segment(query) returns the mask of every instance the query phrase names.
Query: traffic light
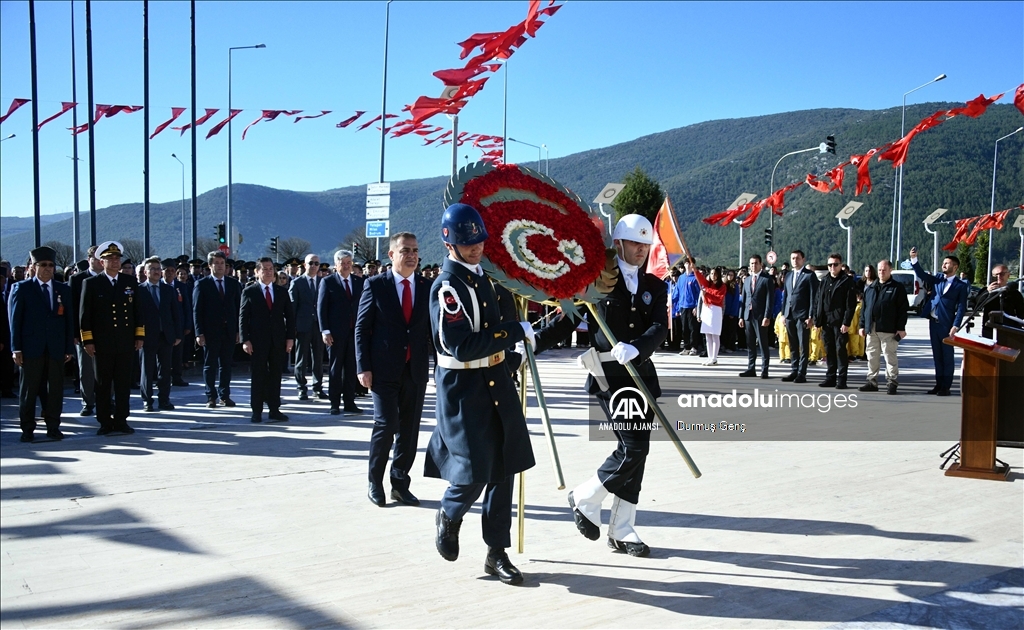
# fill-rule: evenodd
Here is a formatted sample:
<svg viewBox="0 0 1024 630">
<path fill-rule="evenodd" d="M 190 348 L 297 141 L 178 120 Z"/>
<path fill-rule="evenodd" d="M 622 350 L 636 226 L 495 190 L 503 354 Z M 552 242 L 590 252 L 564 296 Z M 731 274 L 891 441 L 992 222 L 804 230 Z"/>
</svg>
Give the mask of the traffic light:
<svg viewBox="0 0 1024 630">
<path fill-rule="evenodd" d="M 270 244 L 269 249 L 272 254 L 277 254 L 278 252 L 279 241 L 279 237 L 274 237 L 270 239 Z"/>
<path fill-rule="evenodd" d="M 773 244 L 772 233 L 772 228 L 765 228 L 765 244 L 770 250 Z"/>
<path fill-rule="evenodd" d="M 826 137 L 825 146 L 826 144 L 826 152 L 833 154 L 836 154 L 836 143 L 835 138 L 832 134 Z"/>
<path fill-rule="evenodd" d="M 358 258 L 358 257 L 360 253 L 359 246 L 357 242 L 354 242 L 352 247 L 353 255 L 354 258 Z"/>
<path fill-rule="evenodd" d="M 226 234 L 226 224 L 222 222 L 217 225 L 217 235 L 218 243 L 223 245 L 227 243 Z"/>
</svg>

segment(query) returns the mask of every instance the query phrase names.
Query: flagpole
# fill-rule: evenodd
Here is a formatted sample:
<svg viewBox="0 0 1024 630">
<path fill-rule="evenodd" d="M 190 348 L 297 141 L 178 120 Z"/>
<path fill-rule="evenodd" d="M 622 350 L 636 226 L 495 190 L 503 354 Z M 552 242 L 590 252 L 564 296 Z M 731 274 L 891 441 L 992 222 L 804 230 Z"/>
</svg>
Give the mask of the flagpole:
<svg viewBox="0 0 1024 630">
<path fill-rule="evenodd" d="M 73 182 L 74 200 L 73 223 L 73 256 L 76 263 L 80 257 L 80 216 L 78 152 L 77 134 L 72 134 L 73 150 Z M 73 128 L 77 128 L 77 83 L 76 79 L 77 73 L 75 43 L 74 12 L 74 0 L 71 0 L 71 41 L 72 81 L 72 100 L 75 104 L 72 109 L 73 121 Z"/>
<path fill-rule="evenodd" d="M 90 245 L 97 245 L 96 190 L 95 167 L 95 150 L 93 116 L 94 108 L 94 95 L 92 49 L 91 12 L 91 0 L 85 0 L 87 72 L 87 119 L 88 127 L 90 210 Z"/>
<path fill-rule="evenodd" d="M 144 125 L 144 162 L 143 166 L 144 182 L 144 242 L 143 246 L 144 256 L 148 257 L 151 252 L 150 242 L 151 238 L 150 223 L 150 153 L 149 130 L 149 113 L 150 109 L 149 94 L 149 52 L 148 29 L 148 0 L 143 0 L 143 56 L 144 66 L 143 70 L 144 92 L 143 119 Z"/>
<path fill-rule="evenodd" d="M 31 59 L 32 132 L 33 160 L 34 221 L 34 247 L 38 248 L 41 244 L 41 215 L 39 161 L 38 122 L 37 58 L 36 53 L 35 0 L 29 0 L 30 55 Z"/>
<path fill-rule="evenodd" d="M 191 40 L 191 166 L 191 254 L 194 260 L 197 255 L 197 159 L 196 152 L 197 146 L 196 123 L 196 25 L 195 0 L 191 0 L 190 5 Z"/>
</svg>

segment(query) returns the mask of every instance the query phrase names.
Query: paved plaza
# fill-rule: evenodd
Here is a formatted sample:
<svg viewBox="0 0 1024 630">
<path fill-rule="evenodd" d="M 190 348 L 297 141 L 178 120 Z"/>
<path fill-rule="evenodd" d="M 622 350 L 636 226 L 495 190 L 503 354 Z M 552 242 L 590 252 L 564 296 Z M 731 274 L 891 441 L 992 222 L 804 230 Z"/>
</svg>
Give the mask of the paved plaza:
<svg viewBox="0 0 1024 630">
<path fill-rule="evenodd" d="M 97 437 L 95 418 L 82 418 L 68 388 L 60 442 L 19 443 L 16 400 L 2 400 L 0 624 L 4 627 L 164 627 L 329 628 L 333 627 L 864 628 L 895 627 L 1024 628 L 1024 458 L 1020 449 L 999 448 L 997 456 L 1012 466 L 1008 483 L 944 477 L 939 454 L 959 439 L 960 398 L 924 396 L 933 383 L 925 322 L 912 317 L 909 339 L 900 344 L 900 396 L 858 393 L 858 407 L 796 413 L 778 409 L 678 409 L 679 393 L 749 391 L 755 386 L 818 396 L 825 367 L 812 366 L 805 386 L 780 382 L 790 367 L 773 361 L 770 381 L 738 378 L 746 353 L 724 354 L 717 366 L 701 367 L 703 359 L 664 352 L 655 356 L 661 374 L 671 384 L 661 402 L 670 418 L 692 423 L 743 422 L 749 431 L 682 436 L 703 477 L 695 480 L 668 441 L 652 443 L 636 527 L 653 550 L 650 558 L 631 558 L 578 535 L 566 499 L 567 490 L 558 490 L 533 395 L 529 415 L 538 465 L 526 473 L 525 552 L 509 555 L 527 577 L 522 587 L 507 586 L 484 574 L 478 507 L 465 518 L 458 562 L 445 562 L 434 549 L 434 516 L 445 482 L 421 477 L 424 449 L 434 424 L 434 390 L 428 391 L 413 484 L 423 505 L 376 507 L 366 499 L 366 456 L 372 421 L 369 398 L 356 401 L 368 414 L 330 417 L 326 401 L 298 402 L 290 376 L 283 387 L 289 423 L 250 424 L 247 370 L 239 370 L 232 388 L 238 408 L 207 410 L 197 370 L 186 376 L 194 384 L 171 392 L 177 411 L 145 414 L 134 391 L 130 421 L 135 435 Z M 571 359 L 578 350 L 555 350 L 538 358 L 567 488 L 590 477 L 613 445 L 590 438 L 582 374 Z M 819 417 L 833 426 L 920 426 L 920 438 L 894 441 L 867 431 L 837 439 L 810 431 Z M 851 365 L 851 388 L 863 384 L 865 363 Z"/>
</svg>

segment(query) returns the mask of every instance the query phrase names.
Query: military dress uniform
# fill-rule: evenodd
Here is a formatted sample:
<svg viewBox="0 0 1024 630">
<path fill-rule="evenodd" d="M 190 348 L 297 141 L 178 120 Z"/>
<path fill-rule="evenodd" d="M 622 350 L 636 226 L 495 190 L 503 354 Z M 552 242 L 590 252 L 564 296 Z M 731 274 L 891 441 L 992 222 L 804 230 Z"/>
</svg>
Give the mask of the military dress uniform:
<svg viewBox="0 0 1024 630">
<path fill-rule="evenodd" d="M 119 272 L 113 279 L 104 272 L 85 280 L 82 290 L 80 317 L 81 342 L 94 347 L 97 378 L 95 393 L 97 418 L 101 426 L 99 435 L 115 432 L 134 433 L 128 425 L 131 368 L 135 355 L 135 342 L 143 340 L 145 330 L 140 302 L 137 298 L 138 282 L 135 277 Z M 98 249 L 97 253 L 101 258 L 110 255 L 110 246 Z M 112 388 L 114 396 L 114 408 L 112 413 L 110 402 Z"/>
</svg>

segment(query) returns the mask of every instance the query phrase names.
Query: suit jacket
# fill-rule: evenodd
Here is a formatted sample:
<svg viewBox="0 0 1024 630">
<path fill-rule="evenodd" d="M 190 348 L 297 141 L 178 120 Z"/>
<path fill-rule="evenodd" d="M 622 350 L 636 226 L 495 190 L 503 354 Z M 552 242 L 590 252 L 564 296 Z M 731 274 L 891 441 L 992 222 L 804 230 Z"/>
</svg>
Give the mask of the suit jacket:
<svg viewBox="0 0 1024 630">
<path fill-rule="evenodd" d="M 373 277 L 364 283 L 359 304 L 355 332 L 357 372 L 373 372 L 373 382 L 398 382 L 403 374 L 408 348 L 410 352 L 410 371 L 415 384 L 425 384 L 428 378 L 431 328 L 429 316 L 430 281 L 417 274 L 410 278 L 414 295 L 411 322 L 406 324 L 393 272 L 389 271 Z"/>
<path fill-rule="evenodd" d="M 241 286 L 237 280 L 227 276 L 223 277 L 225 298 L 221 298 L 217 283 L 212 275 L 197 282 L 193 294 L 193 307 L 194 329 L 196 337 L 203 335 L 213 341 L 226 339 L 232 342 L 238 333 Z"/>
<path fill-rule="evenodd" d="M 765 319 L 771 319 L 771 313 L 773 304 L 775 283 L 768 273 L 763 270 L 756 276 L 752 275 L 745 279 L 742 286 L 742 294 L 743 306 L 741 314 L 741 319 L 749 321 L 756 321 L 758 326 Z"/>
<path fill-rule="evenodd" d="M 83 344 L 93 344 L 96 354 L 111 354 L 133 352 L 135 341 L 144 339 L 145 333 L 141 303 L 138 297 L 138 283 L 135 277 L 119 272 L 113 284 L 105 272 L 84 280 L 82 291 L 80 310 L 81 340 Z"/>
<path fill-rule="evenodd" d="M 175 293 L 175 300 L 178 306 L 179 312 L 179 319 L 181 323 L 182 335 L 187 330 L 191 330 L 194 325 L 193 320 L 192 289 L 188 283 L 179 281 L 175 279 L 172 283 L 161 283 L 172 288 Z"/>
<path fill-rule="evenodd" d="M 286 340 L 295 338 L 295 312 L 286 288 L 272 284 L 273 308 L 268 310 L 262 285 L 256 282 L 243 289 L 238 324 L 242 342 L 250 341 L 255 348 L 269 348 L 284 351 Z"/>
<path fill-rule="evenodd" d="M 965 314 L 969 288 L 968 284 L 955 277 L 947 279 L 944 273 L 929 274 L 917 263 L 913 263 L 913 269 L 918 277 L 925 285 L 927 293 L 926 301 L 922 304 L 921 313 L 922 317 L 929 317 L 936 320 L 942 328 L 950 329 L 954 326 L 960 327 Z"/>
<path fill-rule="evenodd" d="M 317 311 L 317 306 L 320 278 L 309 278 L 306 274 L 291 280 L 288 289 L 288 293 L 294 306 L 296 321 L 296 332 L 301 333 L 320 333 L 320 329 Z"/>
<path fill-rule="evenodd" d="M 782 314 L 788 320 L 805 320 L 813 315 L 813 310 L 816 304 L 819 282 L 814 271 L 804 268 L 798 271 L 794 270 L 788 271 L 784 278 Z M 794 274 L 797 280 L 794 287 Z"/>
<path fill-rule="evenodd" d="M 72 304 L 73 334 L 76 339 L 80 339 L 80 330 L 79 328 L 82 287 L 85 280 L 94 276 L 88 269 L 72 276 L 70 281 Z"/>
<path fill-rule="evenodd" d="M 320 327 L 321 331 L 330 331 L 336 343 L 345 343 L 351 338 L 364 282 L 363 278 L 352 275 L 348 277 L 351 287 L 351 298 L 345 288 L 340 277 L 337 273 L 333 273 L 327 277 L 321 279 L 317 302 L 317 309 Z"/>
<path fill-rule="evenodd" d="M 26 279 L 15 284 L 11 292 L 9 313 L 11 334 L 9 352 L 22 351 L 24 358 L 40 358 L 48 355 L 51 359 L 63 361 L 64 357 L 74 352 L 73 337 L 73 319 L 71 305 L 71 291 L 67 284 L 55 281 L 49 283 L 53 290 L 56 300 L 52 297 L 49 304 L 44 299 L 40 284 L 35 279 Z"/>
<path fill-rule="evenodd" d="M 171 345 L 182 338 L 181 307 L 177 299 L 178 295 L 177 291 L 168 284 L 162 283 L 157 285 L 159 293 L 159 304 L 154 302 L 150 288 L 150 284 L 147 282 L 139 286 L 139 300 L 142 305 L 143 322 L 145 327 L 145 336 L 144 347 L 151 347 L 155 349 L 161 340 Z"/>
</svg>

